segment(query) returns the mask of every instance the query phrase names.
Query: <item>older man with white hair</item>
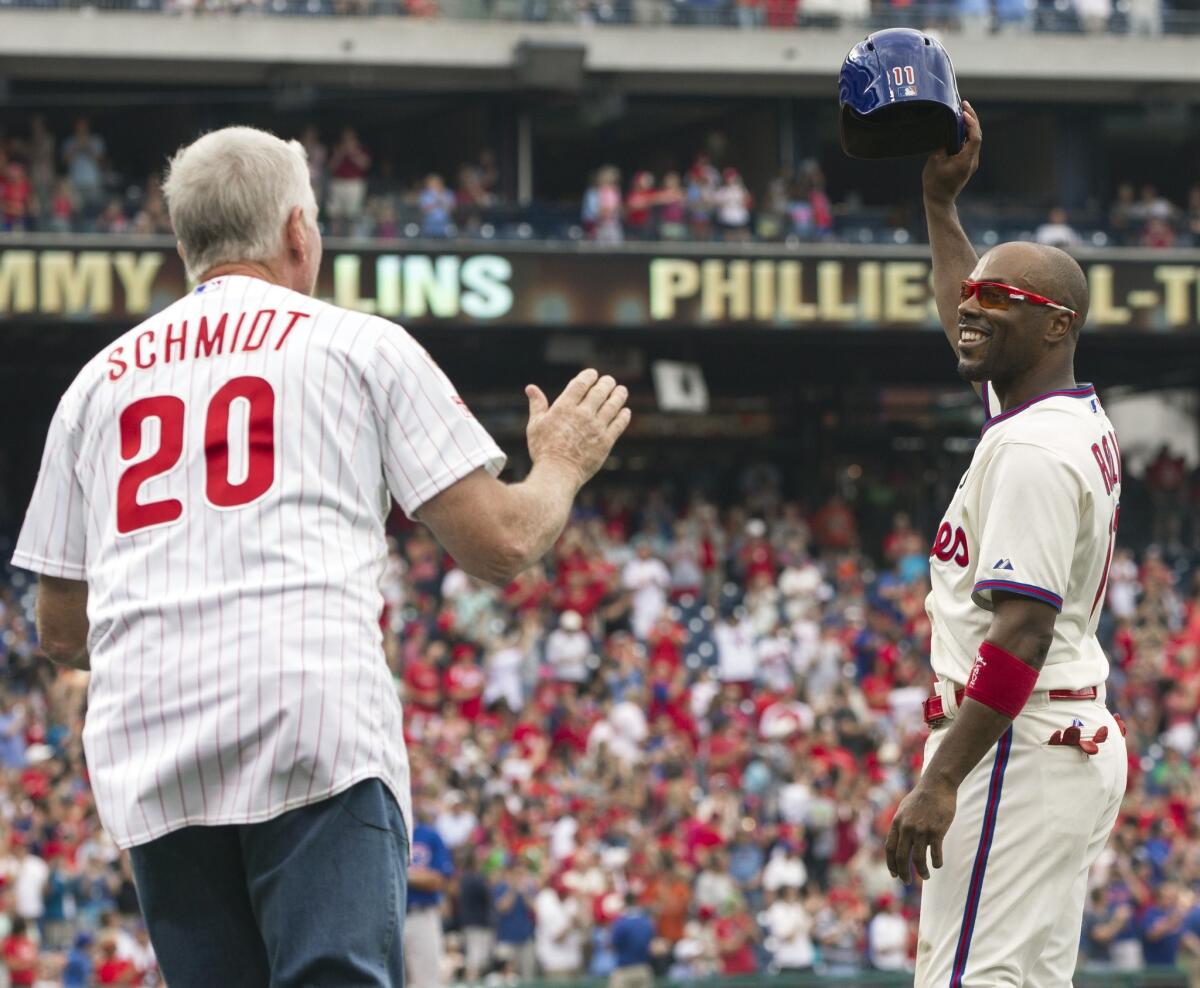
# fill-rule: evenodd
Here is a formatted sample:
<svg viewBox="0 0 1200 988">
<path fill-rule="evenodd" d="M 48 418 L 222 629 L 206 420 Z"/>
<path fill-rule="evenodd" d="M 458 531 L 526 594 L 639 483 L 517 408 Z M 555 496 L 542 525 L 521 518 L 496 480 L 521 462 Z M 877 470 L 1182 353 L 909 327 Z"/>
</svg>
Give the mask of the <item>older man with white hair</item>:
<svg viewBox="0 0 1200 988">
<path fill-rule="evenodd" d="M 581 372 L 552 405 L 535 385 L 528 385 L 530 474 L 519 484 L 496 480 L 505 457 L 429 356 L 399 325 L 312 299 L 322 253 L 304 150 L 260 130 L 231 127 L 205 135 L 173 157 L 164 187 L 179 249 L 196 289 L 105 347 L 67 389 L 51 424 L 39 478 L 13 562 L 40 574 L 37 608 L 40 643 L 50 659 L 92 672 L 84 742 L 95 797 L 105 828 L 132 859 L 140 900 L 166 980 L 174 988 L 400 986 L 412 810 L 400 704 L 384 659 L 379 624 L 390 499 L 429 527 L 466 573 L 502 584 L 546 552 L 560 534 L 577 491 L 601 466 L 629 419 L 625 389 L 591 369 Z"/>
</svg>

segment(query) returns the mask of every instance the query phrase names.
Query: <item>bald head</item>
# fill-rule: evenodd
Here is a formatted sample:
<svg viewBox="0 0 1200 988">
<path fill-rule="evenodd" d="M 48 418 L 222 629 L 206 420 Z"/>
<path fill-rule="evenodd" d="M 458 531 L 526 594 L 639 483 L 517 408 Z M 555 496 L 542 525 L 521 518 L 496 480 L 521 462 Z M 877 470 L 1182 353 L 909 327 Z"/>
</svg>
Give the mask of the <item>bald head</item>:
<svg viewBox="0 0 1200 988">
<path fill-rule="evenodd" d="M 1089 307 L 1089 291 L 1086 276 L 1074 258 L 1059 248 L 1035 243 L 1017 241 L 996 246 L 986 256 L 989 270 L 1005 271 L 1006 276 L 998 279 L 1046 297 L 1077 312 L 1071 329 L 1077 334 L 1086 320 Z"/>
</svg>

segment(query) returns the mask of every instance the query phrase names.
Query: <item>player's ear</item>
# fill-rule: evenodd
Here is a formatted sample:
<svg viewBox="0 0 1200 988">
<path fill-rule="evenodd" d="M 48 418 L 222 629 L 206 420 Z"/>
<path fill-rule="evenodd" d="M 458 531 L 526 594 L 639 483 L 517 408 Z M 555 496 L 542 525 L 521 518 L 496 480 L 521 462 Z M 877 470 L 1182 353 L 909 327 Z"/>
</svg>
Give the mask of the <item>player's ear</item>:
<svg viewBox="0 0 1200 988">
<path fill-rule="evenodd" d="M 1052 318 L 1046 330 L 1045 338 L 1048 343 L 1059 343 L 1071 336 L 1075 317 L 1069 313 L 1055 310 Z"/>
<path fill-rule="evenodd" d="M 309 241 L 309 233 L 303 208 L 297 205 L 290 212 L 286 223 L 285 234 L 288 249 L 298 260 L 302 261 L 306 259 L 311 249 Z"/>
</svg>

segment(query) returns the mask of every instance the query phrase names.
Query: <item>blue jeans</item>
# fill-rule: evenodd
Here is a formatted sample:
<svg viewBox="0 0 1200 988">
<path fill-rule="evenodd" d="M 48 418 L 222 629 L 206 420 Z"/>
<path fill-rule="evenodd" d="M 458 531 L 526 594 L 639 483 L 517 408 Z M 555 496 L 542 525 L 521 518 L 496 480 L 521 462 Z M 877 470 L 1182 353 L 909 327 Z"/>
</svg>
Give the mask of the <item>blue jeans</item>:
<svg viewBox="0 0 1200 988">
<path fill-rule="evenodd" d="M 407 897 L 408 835 L 399 807 L 388 789 L 377 779 L 368 779 L 327 800 L 292 810 L 261 824 L 188 827 L 130 850 L 142 910 L 165 979 L 172 988 L 404 988 L 402 936 Z"/>
</svg>

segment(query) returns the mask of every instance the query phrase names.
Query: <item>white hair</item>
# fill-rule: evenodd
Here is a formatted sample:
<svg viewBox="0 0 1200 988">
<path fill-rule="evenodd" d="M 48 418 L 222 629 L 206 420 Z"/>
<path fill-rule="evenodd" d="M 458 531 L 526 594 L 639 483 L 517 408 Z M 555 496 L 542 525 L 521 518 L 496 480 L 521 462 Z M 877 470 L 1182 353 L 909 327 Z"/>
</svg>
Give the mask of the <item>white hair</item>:
<svg viewBox="0 0 1200 988">
<path fill-rule="evenodd" d="M 245 127 L 229 127 L 207 133 L 177 152 L 171 160 L 163 186 L 171 222 L 181 248 L 188 275 L 194 281 L 217 265 L 243 261 L 265 262 L 278 256 L 283 247 L 285 223 L 293 208 L 302 207 L 315 225 L 317 208 L 303 146 L 297 141 L 287 142 L 266 131 Z"/>
</svg>

